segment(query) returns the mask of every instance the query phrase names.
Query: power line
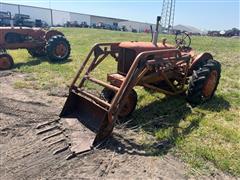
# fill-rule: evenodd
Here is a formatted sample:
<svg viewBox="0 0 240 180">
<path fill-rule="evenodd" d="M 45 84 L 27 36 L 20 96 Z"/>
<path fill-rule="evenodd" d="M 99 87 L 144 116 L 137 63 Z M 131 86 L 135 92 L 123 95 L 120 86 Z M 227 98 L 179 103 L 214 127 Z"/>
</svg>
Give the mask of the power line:
<svg viewBox="0 0 240 180">
<path fill-rule="evenodd" d="M 169 31 L 173 28 L 175 12 L 175 6 L 176 0 L 163 0 L 162 11 L 161 15 L 162 19 L 161 22 L 162 30 L 164 30 L 168 32 L 169 34 Z"/>
</svg>

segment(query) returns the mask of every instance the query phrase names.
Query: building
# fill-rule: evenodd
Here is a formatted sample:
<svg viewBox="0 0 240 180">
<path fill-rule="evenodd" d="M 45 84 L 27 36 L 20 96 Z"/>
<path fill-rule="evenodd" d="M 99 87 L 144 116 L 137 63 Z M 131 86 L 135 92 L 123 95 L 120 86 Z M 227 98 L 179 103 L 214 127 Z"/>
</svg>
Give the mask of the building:
<svg viewBox="0 0 240 180">
<path fill-rule="evenodd" d="M 138 32 L 146 32 L 150 31 L 150 26 L 152 25 L 153 29 L 155 29 L 155 25 L 148 23 L 145 23 L 133 21 L 128 20 L 130 21 L 123 21 L 119 22 L 119 26 L 121 26 L 122 28 L 122 26 L 126 27 L 127 30 L 130 31 L 136 30 Z"/>
<path fill-rule="evenodd" d="M 203 34 L 203 31 L 200 30 L 194 27 L 185 25 L 177 25 L 173 27 L 173 31 L 174 33 L 178 31 L 183 32 L 187 32 L 191 34 L 199 35 Z"/>
<path fill-rule="evenodd" d="M 98 16 L 94 15 L 84 14 L 74 12 L 70 12 L 45 8 L 29 6 L 15 4 L 1 3 L 0 4 L 0 11 L 5 12 L 11 12 L 12 16 L 12 17 L 16 14 L 23 14 L 30 15 L 30 20 L 34 21 L 37 19 L 41 19 L 41 20 L 46 22 L 49 26 L 63 26 L 68 22 L 76 22 L 80 24 L 80 23 L 85 22 L 89 25 L 91 25 L 100 23 L 117 26 L 116 25 L 120 27 L 125 26 L 128 31 L 136 30 L 138 32 L 144 32 L 145 30 L 149 30 L 151 24 L 147 23 L 132 21 L 127 20 L 118 18 L 106 17 Z"/>
</svg>

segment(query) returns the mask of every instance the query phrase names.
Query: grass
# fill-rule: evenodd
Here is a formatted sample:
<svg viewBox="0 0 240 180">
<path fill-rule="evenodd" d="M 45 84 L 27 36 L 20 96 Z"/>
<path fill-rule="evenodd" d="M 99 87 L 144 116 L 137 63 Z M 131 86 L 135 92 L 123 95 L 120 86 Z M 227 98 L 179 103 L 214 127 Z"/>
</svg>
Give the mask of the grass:
<svg viewBox="0 0 240 180">
<path fill-rule="evenodd" d="M 153 154 L 160 155 L 170 151 L 174 153 L 183 160 L 191 165 L 192 168 L 205 172 L 211 172 L 212 165 L 221 170 L 236 176 L 240 176 L 240 78 L 240 43 L 239 39 L 234 39 L 207 37 L 192 37 L 192 47 L 198 52 L 209 52 L 213 54 L 215 58 L 221 62 L 222 66 L 222 77 L 215 97 L 209 103 L 193 108 L 189 107 L 186 103 L 184 97 L 172 97 L 168 98 L 161 94 L 146 91 L 142 88 L 136 88 L 138 95 L 138 103 L 136 111 L 133 114 L 134 123 L 142 127 L 141 130 L 145 133 L 154 135 L 158 141 L 168 143 L 162 148 L 151 150 Z M 149 41 L 151 36 L 144 34 L 140 34 L 88 29 L 61 29 L 71 43 L 72 48 L 71 61 L 63 64 L 54 64 L 50 63 L 45 59 L 34 59 L 28 54 L 26 50 L 10 51 L 16 63 L 15 67 L 18 71 L 32 74 L 35 78 L 22 82 L 15 82 L 15 88 L 32 87 L 39 89 L 48 89 L 54 87 L 64 87 L 69 84 L 84 58 L 94 43 L 101 42 L 140 41 Z M 97 70 L 96 75 L 101 79 L 105 77 L 108 70 L 116 71 L 116 63 L 112 61 L 107 61 L 103 64 L 101 72 Z M 147 147 L 152 145 L 150 142 L 145 141 L 141 142 Z M 167 36 L 170 42 L 173 42 L 173 36 Z M 153 122 L 149 124 L 146 122 Z"/>
</svg>

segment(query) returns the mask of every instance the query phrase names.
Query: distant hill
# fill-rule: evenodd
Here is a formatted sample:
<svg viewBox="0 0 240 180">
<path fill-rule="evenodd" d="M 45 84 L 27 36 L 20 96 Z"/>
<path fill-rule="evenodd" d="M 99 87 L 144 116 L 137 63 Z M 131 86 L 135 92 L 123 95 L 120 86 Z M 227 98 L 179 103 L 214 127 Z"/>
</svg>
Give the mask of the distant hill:
<svg viewBox="0 0 240 180">
<path fill-rule="evenodd" d="M 199 29 L 192 26 L 184 25 L 177 25 L 172 28 L 175 30 L 185 31 L 193 33 L 198 33 L 202 34 L 204 32 Z"/>
</svg>

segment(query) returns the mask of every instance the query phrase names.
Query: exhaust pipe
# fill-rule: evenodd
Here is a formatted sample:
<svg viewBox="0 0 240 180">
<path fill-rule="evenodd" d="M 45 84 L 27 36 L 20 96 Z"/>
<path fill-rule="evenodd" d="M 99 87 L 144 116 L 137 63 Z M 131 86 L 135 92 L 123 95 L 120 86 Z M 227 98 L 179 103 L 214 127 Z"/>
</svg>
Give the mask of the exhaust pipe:
<svg viewBox="0 0 240 180">
<path fill-rule="evenodd" d="M 10 25 L 13 30 L 14 27 L 14 23 L 13 18 L 11 12 L 7 11 L 9 12 L 7 12 L 10 18 Z"/>
<path fill-rule="evenodd" d="M 159 27 L 161 19 L 161 16 L 157 16 L 156 28 L 154 33 L 153 34 L 152 43 L 156 46 L 158 41 Z"/>
</svg>

